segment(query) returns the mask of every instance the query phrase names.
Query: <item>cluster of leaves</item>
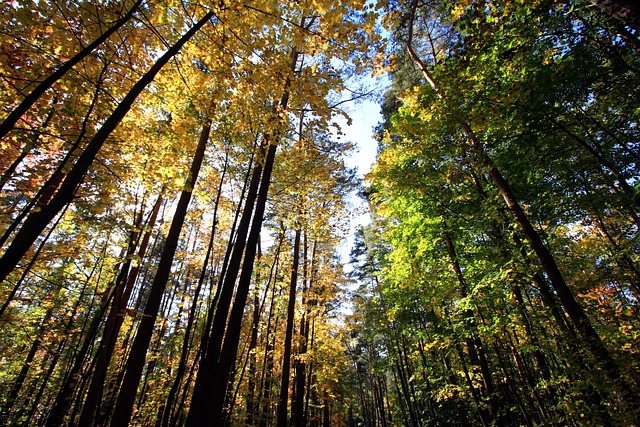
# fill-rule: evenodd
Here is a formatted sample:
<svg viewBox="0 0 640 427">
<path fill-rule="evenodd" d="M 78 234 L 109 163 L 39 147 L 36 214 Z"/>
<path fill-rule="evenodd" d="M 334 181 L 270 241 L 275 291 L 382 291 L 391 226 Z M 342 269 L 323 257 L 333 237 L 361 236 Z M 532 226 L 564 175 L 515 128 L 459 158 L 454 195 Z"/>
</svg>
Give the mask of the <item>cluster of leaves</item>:
<svg viewBox="0 0 640 427">
<path fill-rule="evenodd" d="M 346 386 L 335 381 L 348 370 L 342 326 L 336 319 L 340 286 L 346 281 L 334 255 L 345 229 L 346 194 L 354 188 L 354 173 L 343 164 L 351 145 L 333 141 L 334 123 L 348 79 L 366 69 L 381 38 L 373 30 L 378 11 L 368 1 L 194 2 L 169 0 L 88 2 L 71 1 L 3 3 L 0 42 L 0 119 L 5 120 L 38 85 L 117 24 L 118 29 L 55 81 L 0 139 L 0 229 L 5 255 L 26 218 L 46 208 L 100 131 L 156 62 L 205 17 L 211 16 L 146 86 L 98 151 L 71 200 L 52 220 L 0 285 L 1 302 L 0 365 L 1 424 L 11 425 L 53 425 L 86 423 L 85 411 L 96 426 L 109 424 L 134 343 L 159 272 L 181 200 L 191 196 L 146 356 L 132 420 L 133 425 L 176 425 L 184 423 L 218 294 L 243 210 L 253 210 L 253 202 L 245 202 L 252 172 L 266 166 L 265 151 L 274 144 L 278 149 L 259 250 L 226 406 L 227 421 L 237 425 L 265 425 L 275 419 L 279 380 L 284 375 L 282 342 L 285 335 L 288 279 L 292 274 L 292 231 L 302 230 L 304 242 L 295 319 L 306 326 L 297 328 L 292 359 L 306 367 L 302 390 L 306 419 L 346 419 L 349 410 Z M 118 324 L 107 371 L 95 395 L 92 390 L 113 323 Z M 201 171 L 193 183 L 193 155 L 203 137 L 208 140 Z M 97 410 L 85 410 L 83 404 L 97 394 Z M 126 293 L 125 307 L 116 306 Z"/>
<path fill-rule="evenodd" d="M 640 255 L 637 186 L 639 177 L 638 92 L 640 77 L 637 55 L 638 33 L 584 2 L 506 1 L 482 2 L 412 2 L 396 4 L 386 15 L 397 44 L 397 67 L 383 107 L 384 121 L 378 129 L 379 157 L 369 179 L 369 200 L 377 218 L 366 232 L 368 249 L 359 251 L 363 279 L 371 277 L 354 321 L 361 326 L 355 340 L 358 354 L 371 362 L 367 379 L 388 382 L 388 400 L 363 404 L 363 413 L 374 413 L 367 425 L 489 425 L 580 425 L 633 424 L 637 418 L 638 398 L 621 391 L 637 389 L 639 267 Z M 619 375 L 591 368 L 599 363 L 590 341 L 584 338 L 550 282 L 551 278 L 528 243 L 529 235 L 513 215 L 513 202 L 494 178 L 498 169 L 559 267 L 567 283 L 610 355 Z"/>
</svg>

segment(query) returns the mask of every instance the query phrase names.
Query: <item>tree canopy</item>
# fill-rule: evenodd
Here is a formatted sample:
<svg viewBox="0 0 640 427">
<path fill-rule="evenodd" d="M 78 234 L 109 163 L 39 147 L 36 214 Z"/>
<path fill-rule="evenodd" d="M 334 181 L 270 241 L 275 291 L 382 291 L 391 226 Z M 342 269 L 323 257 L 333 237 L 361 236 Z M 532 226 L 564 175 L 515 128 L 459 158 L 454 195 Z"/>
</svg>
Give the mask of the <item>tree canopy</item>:
<svg viewBox="0 0 640 427">
<path fill-rule="evenodd" d="M 640 212 L 640 79 L 638 11 L 633 2 L 561 0 L 253 1 L 114 0 L 101 1 L 6 1 L 0 8 L 0 357 L 0 424 L 11 426 L 367 426 L 634 426 L 640 418 L 639 384 Z M 378 159 L 365 178 L 346 165 L 355 145 L 338 125 L 360 99 L 378 99 L 382 118 L 374 131 Z M 351 233 L 356 193 L 367 203 L 372 222 Z M 388 86 L 373 93 L 362 88 L 364 79 L 371 75 L 388 76 Z M 339 255 L 346 241 L 354 241 L 349 260 Z"/>
</svg>

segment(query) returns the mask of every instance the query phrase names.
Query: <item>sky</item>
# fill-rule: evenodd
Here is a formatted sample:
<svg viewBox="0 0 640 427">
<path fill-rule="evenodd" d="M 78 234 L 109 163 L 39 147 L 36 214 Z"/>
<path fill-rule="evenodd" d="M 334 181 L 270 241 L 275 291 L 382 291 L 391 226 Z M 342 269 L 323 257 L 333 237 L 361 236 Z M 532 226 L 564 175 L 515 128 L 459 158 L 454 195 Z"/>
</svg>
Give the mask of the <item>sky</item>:
<svg viewBox="0 0 640 427">
<path fill-rule="evenodd" d="M 356 150 L 346 161 L 347 167 L 357 167 L 360 178 L 370 171 L 372 165 L 376 159 L 377 143 L 373 136 L 373 129 L 381 120 L 380 107 L 376 102 L 368 100 L 351 106 L 348 111 L 352 121 L 351 127 L 347 125 L 345 120 L 339 121 L 343 134 L 342 139 L 355 144 Z M 370 219 L 365 203 L 354 194 L 350 197 L 350 202 L 354 207 L 350 210 L 356 213 L 351 221 L 348 234 L 341 243 L 340 254 L 343 264 L 347 271 L 351 269 L 346 265 L 353 242 L 353 235 L 358 227 L 369 223 Z"/>
</svg>

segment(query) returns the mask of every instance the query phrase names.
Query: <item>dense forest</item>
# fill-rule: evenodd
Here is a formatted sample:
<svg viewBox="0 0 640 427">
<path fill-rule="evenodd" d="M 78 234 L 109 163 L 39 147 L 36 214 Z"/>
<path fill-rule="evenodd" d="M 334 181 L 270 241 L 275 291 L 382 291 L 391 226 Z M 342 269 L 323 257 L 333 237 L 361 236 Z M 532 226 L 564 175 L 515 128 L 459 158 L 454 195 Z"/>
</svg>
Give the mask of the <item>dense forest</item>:
<svg viewBox="0 0 640 427">
<path fill-rule="evenodd" d="M 0 5 L 0 426 L 365 426 L 640 426 L 640 115 L 640 9 L 633 1 L 580 0 L 266 0 L 199 2 L 184 0 L 13 0 Z M 349 156 L 358 156 L 341 126 L 361 100 L 377 100 L 383 117 L 374 131 L 378 159 L 365 178 L 347 164 Z M 367 206 L 371 222 L 352 231 L 359 204 Z M 371 75 L 389 78 L 383 90 L 367 87 Z"/>
</svg>

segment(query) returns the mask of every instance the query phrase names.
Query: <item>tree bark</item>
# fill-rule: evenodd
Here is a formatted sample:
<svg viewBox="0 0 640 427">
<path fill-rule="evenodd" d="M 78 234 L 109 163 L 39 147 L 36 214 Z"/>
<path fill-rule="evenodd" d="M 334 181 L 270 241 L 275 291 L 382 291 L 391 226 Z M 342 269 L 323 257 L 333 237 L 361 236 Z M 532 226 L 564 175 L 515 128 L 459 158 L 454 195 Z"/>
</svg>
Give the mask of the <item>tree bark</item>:
<svg viewBox="0 0 640 427">
<path fill-rule="evenodd" d="M 102 338 L 96 356 L 95 366 L 79 421 L 79 426 L 91 426 L 96 418 L 100 411 L 100 404 L 105 380 L 108 368 L 116 343 L 118 334 L 123 323 L 126 309 L 133 287 L 138 275 L 139 269 L 138 264 L 130 269 L 131 260 L 129 256 L 121 270 L 121 274 L 116 281 L 112 306 L 106 321 Z M 163 198 L 161 193 L 156 201 L 149 218 L 148 230 L 143 237 L 138 250 L 138 258 L 140 263 L 146 254 L 151 233 L 161 206 Z M 132 236 L 130 244 L 134 249 L 137 237 Z M 136 224 L 133 229 L 138 228 L 142 224 Z"/>
<path fill-rule="evenodd" d="M 190 410 L 187 419 L 187 426 L 192 427 L 202 426 L 203 419 L 215 426 L 222 423 L 225 391 L 235 358 L 239 341 L 240 328 L 250 284 L 257 245 L 259 239 L 279 136 L 266 135 L 260 150 L 266 150 L 266 156 L 263 167 L 259 161 L 255 166 L 236 240 L 219 298 L 205 354 L 202 360 L 194 388 Z M 288 76 L 284 85 L 284 92 L 277 106 L 274 106 L 274 114 L 278 107 L 283 110 L 287 109 L 291 81 Z M 235 283 L 242 260 L 242 267 L 233 307 L 231 305 Z M 298 54 L 294 48 L 291 54 L 291 70 L 295 70 Z M 255 212 L 251 220 L 254 202 Z M 227 322 L 227 316 L 231 308 L 231 314 Z M 248 234 L 250 222 L 252 228 Z M 242 255 L 245 248 L 244 260 Z"/>
<path fill-rule="evenodd" d="M 167 427 L 175 424 L 172 414 L 173 405 L 180 387 L 185 372 L 189 348 L 189 344 L 196 315 L 196 310 L 200 293 L 204 282 L 213 246 L 218 218 L 217 214 L 221 195 L 228 164 L 228 150 L 227 152 L 214 207 L 211 235 L 210 236 L 205 259 L 203 263 L 198 282 L 194 295 L 184 336 L 180 359 L 177 370 L 175 374 L 172 386 L 167 397 L 161 424 L 162 427 Z"/>
<path fill-rule="evenodd" d="M 298 272 L 299 264 L 300 240 L 301 231 L 299 226 L 295 232 L 293 251 L 293 257 L 290 282 L 288 306 L 287 307 L 287 319 L 285 335 L 283 347 L 283 359 L 280 392 L 277 409 L 277 427 L 287 427 L 288 419 L 288 403 L 292 345 L 293 329 L 295 318 L 295 304 Z"/>
</svg>

